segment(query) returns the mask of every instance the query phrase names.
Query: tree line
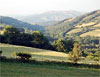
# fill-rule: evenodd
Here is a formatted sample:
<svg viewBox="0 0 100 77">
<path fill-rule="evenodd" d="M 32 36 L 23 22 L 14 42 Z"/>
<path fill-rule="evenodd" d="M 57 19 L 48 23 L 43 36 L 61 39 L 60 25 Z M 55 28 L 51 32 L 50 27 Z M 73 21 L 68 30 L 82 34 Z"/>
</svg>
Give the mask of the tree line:
<svg viewBox="0 0 100 77">
<path fill-rule="evenodd" d="M 60 39 L 56 40 L 52 43 L 51 44 L 47 37 L 43 35 L 40 31 L 31 31 L 31 33 L 27 33 L 22 31 L 19 30 L 21 29 L 11 26 L 7 26 L 5 27 L 4 27 L 2 35 L 0 35 L 0 39 L 1 41 L 0 42 L 3 43 L 17 45 L 27 46 L 32 47 L 44 49 L 53 50 L 64 52 L 67 52 L 72 51 L 73 45 L 74 42 L 72 40 L 68 40 Z"/>
</svg>

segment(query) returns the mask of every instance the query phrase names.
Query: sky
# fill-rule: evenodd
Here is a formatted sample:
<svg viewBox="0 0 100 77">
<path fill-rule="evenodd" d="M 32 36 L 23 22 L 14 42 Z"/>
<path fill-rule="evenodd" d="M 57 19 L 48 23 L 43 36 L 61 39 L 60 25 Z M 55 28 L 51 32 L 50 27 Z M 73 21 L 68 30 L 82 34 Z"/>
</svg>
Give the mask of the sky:
<svg viewBox="0 0 100 77">
<path fill-rule="evenodd" d="M 100 9 L 100 0 L 0 0 L 0 15 L 26 15 L 33 14 L 37 14 L 49 11 L 66 11 L 73 10 L 81 12 L 89 12 L 95 10 Z"/>
</svg>

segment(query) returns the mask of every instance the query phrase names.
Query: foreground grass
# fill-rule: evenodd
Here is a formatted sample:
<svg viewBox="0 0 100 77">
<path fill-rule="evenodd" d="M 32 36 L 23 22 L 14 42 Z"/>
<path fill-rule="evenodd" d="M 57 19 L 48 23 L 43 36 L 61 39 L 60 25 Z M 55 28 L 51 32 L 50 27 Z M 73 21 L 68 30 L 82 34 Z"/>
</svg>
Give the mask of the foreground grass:
<svg viewBox="0 0 100 77">
<path fill-rule="evenodd" d="M 81 68 L 65 66 L 54 64 L 55 65 L 51 64 L 53 65 L 45 64 L 39 64 L 33 63 L 35 64 L 31 63 L 33 64 L 29 63 L 21 63 L 7 62 L 2 62 L 0 63 L 1 65 L 0 69 L 1 71 L 1 77 L 99 77 L 99 74 L 100 70 L 96 69 Z"/>
</svg>

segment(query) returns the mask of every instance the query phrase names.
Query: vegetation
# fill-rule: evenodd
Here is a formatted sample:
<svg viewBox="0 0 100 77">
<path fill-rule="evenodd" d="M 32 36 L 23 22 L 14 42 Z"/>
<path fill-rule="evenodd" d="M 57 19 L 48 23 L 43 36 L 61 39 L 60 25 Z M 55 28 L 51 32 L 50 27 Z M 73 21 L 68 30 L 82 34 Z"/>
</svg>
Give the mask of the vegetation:
<svg viewBox="0 0 100 77">
<path fill-rule="evenodd" d="M 16 58 L 16 56 L 13 56 L 16 50 L 17 53 L 23 52 L 21 53 L 28 53 L 32 55 L 32 58 L 40 61 L 48 60 L 51 61 L 68 61 L 67 56 L 68 58 L 68 54 L 62 53 L 64 52 L 59 52 L 48 50 L 34 48 L 22 46 L 11 45 L 7 44 L 9 45 L 5 44 L 0 44 L 0 49 L 1 49 L 3 53 L 2 52 L 2 56 L 6 56 L 8 58 Z"/>
<path fill-rule="evenodd" d="M 99 52 L 100 46 L 100 37 L 94 37 L 94 36 L 95 35 L 91 33 L 94 32 L 98 33 L 96 36 L 99 36 L 99 28 L 100 30 L 99 26 L 95 26 L 100 23 L 99 17 L 100 19 L 100 12 L 99 10 L 75 18 L 67 19 L 56 24 L 52 26 L 46 27 L 46 32 L 47 37 L 46 38 L 40 31 L 33 31 L 32 32 L 33 28 L 30 30 L 29 30 L 22 25 L 29 24 L 23 22 L 19 23 L 19 22 L 19 21 L 8 17 L 6 21 L 5 18 L 6 17 L 0 17 L 1 19 L 1 24 L 9 24 L 13 25 L 18 26 L 18 24 L 23 27 L 20 27 L 26 29 L 24 31 L 19 28 L 17 28 L 13 26 L 8 26 L 1 28 L 0 33 L 0 43 L 6 43 L 0 45 L 0 58 L 2 65 L 3 63 L 2 72 L 2 76 L 10 75 L 14 75 L 19 76 L 19 72 L 20 72 L 20 76 L 23 76 L 23 73 L 26 77 L 30 75 L 35 76 L 50 76 L 50 75 L 55 77 L 62 76 L 70 76 L 71 73 L 72 73 L 72 76 L 82 76 L 86 75 L 88 77 L 88 75 L 99 76 L 97 72 L 99 72 L 98 69 L 88 69 L 88 72 L 86 72 L 87 69 L 86 68 L 82 69 L 83 68 L 79 69 L 75 67 L 69 67 L 69 66 L 66 68 L 63 63 L 68 63 L 69 61 L 70 65 L 71 65 L 75 64 L 89 67 L 93 65 L 93 67 L 95 66 L 99 66 L 100 64 L 99 59 L 100 61 L 100 56 Z M 52 63 L 54 63 L 56 62 L 59 64 L 54 67 Z M 16 57 L 15 58 L 12 54 L 16 51 L 16 54 L 15 52 Z M 51 62 L 52 66 L 48 65 L 51 60 Z M 63 67 L 62 65 L 60 68 L 59 63 L 62 63 Z M 38 63 L 32 63 L 36 60 Z M 16 69 L 19 68 L 17 67 L 22 68 L 22 70 Z M 40 61 L 40 62 L 39 67 L 37 64 L 39 63 L 38 61 Z M 41 61 L 45 61 L 45 63 L 41 64 L 42 63 Z M 14 24 L 9 20 L 14 20 L 13 22 Z M 22 61 L 26 61 L 26 65 L 24 62 Z M 47 72 L 52 72 L 52 74 L 51 74 Z M 55 51 L 50 51 L 51 50 L 57 50 Z M 11 45 L 6 45 L 8 44 L 13 44 Z M 47 65 L 45 65 L 43 64 L 47 63 Z M 43 50 L 43 49 L 47 49 L 48 50 Z M 48 41 L 48 37 L 50 37 Z M 31 47 L 35 47 L 35 48 L 31 48 Z M 39 49 L 35 49 L 37 48 L 41 48 Z M 13 69 L 10 67 L 14 67 Z M 69 72 L 72 72 L 70 73 L 69 75 Z M 59 38 L 64 38 L 62 39 Z M 77 42 L 74 41 L 79 41 Z M 55 52 L 58 51 L 60 52 Z M 8 71 L 9 68 L 9 73 Z M 53 36 L 53 40 L 52 38 Z M 2 57 L 1 55 L 2 53 Z M 69 59 L 70 57 L 70 61 Z"/>
<path fill-rule="evenodd" d="M 99 75 L 99 70 L 93 69 L 79 68 L 74 67 L 70 67 L 62 65 L 52 64 L 45 64 L 33 63 L 35 64 L 27 63 L 20 63 L 6 62 L 1 62 L 2 67 L 1 68 L 1 76 L 6 77 L 4 76 L 9 77 L 13 76 L 16 77 L 20 76 L 29 77 L 34 77 L 32 76 L 39 77 L 45 77 L 43 76 L 52 77 L 50 76 L 55 77 L 61 76 L 60 77 L 73 76 L 77 76 L 84 77 L 82 76 L 88 77 L 92 76 L 91 77 L 97 76 L 98 77 Z"/>
<path fill-rule="evenodd" d="M 69 40 L 57 39 L 59 40 L 54 41 L 54 49 L 55 47 L 57 51 L 68 53 L 68 52 L 72 51 L 73 45 L 73 41 Z"/>
<path fill-rule="evenodd" d="M 12 26 L 7 26 L 4 28 L 3 35 L 1 35 L 1 42 L 0 40 L 1 43 L 5 43 L 17 45 L 20 45 L 33 47 L 47 49 L 53 49 L 52 45 L 50 44 L 48 39 L 44 36 L 43 35 L 40 31 L 35 31 L 30 34 L 22 32 L 19 31 L 19 29 Z"/>
<path fill-rule="evenodd" d="M 8 58 L 17 58 L 13 56 L 13 53 L 15 53 L 15 51 L 19 53 L 21 52 L 24 53 L 28 53 L 32 55 L 32 59 L 34 59 L 40 61 L 50 61 L 65 62 L 72 62 L 72 60 L 69 60 L 69 58 L 68 53 L 59 52 L 47 50 L 40 49 L 28 47 L 21 46 L 9 45 L 4 44 L 0 44 L 0 49 L 1 49 L 3 53 L 2 52 L 2 56 L 6 56 Z M 98 62 L 93 60 L 95 59 L 91 59 L 87 57 L 86 58 L 84 57 L 86 59 L 79 60 L 78 62 L 82 63 L 86 64 L 84 63 L 89 64 L 98 64 L 95 62 Z M 100 64 L 99 60 L 98 63 L 99 64 Z"/>
<path fill-rule="evenodd" d="M 0 52 L 0 56 L 1 58 L 2 51 L 1 49 Z"/>
<path fill-rule="evenodd" d="M 100 14 L 100 10 L 97 10 L 83 15 L 81 16 L 79 16 L 75 18 L 66 19 L 60 22 L 58 22 L 58 23 L 51 26 L 47 26 L 46 29 L 46 35 L 52 38 L 53 38 L 57 39 L 62 37 L 65 38 L 69 35 L 72 36 L 72 35 L 79 36 L 85 36 L 83 37 L 88 36 L 92 36 L 99 37 L 100 35 L 99 36 L 100 30 L 99 32 L 100 26 L 99 27 L 100 23 L 99 25 L 100 21 L 100 16 L 99 18 Z M 94 30 L 96 34 L 97 33 L 99 34 L 95 35 L 94 34 Z M 85 35 L 82 35 L 83 34 Z"/>
<path fill-rule="evenodd" d="M 70 54 L 70 56 L 69 56 L 71 60 L 75 63 L 77 63 L 78 60 L 80 60 L 80 58 L 82 55 L 81 47 L 79 43 L 77 42 L 75 42 L 74 45 L 73 50 Z"/>
<path fill-rule="evenodd" d="M 29 60 L 31 58 L 31 54 L 27 53 L 24 53 L 20 52 L 21 53 L 16 52 L 15 55 L 16 56 L 17 56 L 22 60 Z"/>
</svg>

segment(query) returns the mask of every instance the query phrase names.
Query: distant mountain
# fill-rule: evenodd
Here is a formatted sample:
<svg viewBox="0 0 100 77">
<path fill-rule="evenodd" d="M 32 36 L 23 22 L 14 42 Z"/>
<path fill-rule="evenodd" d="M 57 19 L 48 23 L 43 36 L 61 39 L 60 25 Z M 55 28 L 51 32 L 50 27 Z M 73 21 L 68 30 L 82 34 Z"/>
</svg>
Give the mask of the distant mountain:
<svg viewBox="0 0 100 77">
<path fill-rule="evenodd" d="M 42 25 L 40 24 L 47 26 L 45 25 L 49 25 L 55 22 L 60 21 L 65 19 L 70 18 L 76 17 L 81 15 L 82 13 L 75 11 L 48 11 L 50 12 L 41 13 L 43 14 L 33 15 L 21 17 L 18 17 L 18 19 L 19 19 L 26 22 L 33 24 L 39 24 Z"/>
<path fill-rule="evenodd" d="M 26 28 L 30 30 L 44 30 L 44 28 L 42 26 L 38 25 L 34 25 L 21 21 L 10 17 L 0 16 L 0 24 L 11 25 L 19 28 Z M 4 26 L 5 25 L 3 25 L 3 26 Z"/>
<path fill-rule="evenodd" d="M 51 25 L 47 27 L 46 26 L 46 31 L 47 35 L 49 35 L 54 38 L 65 37 L 69 35 L 72 36 L 72 35 L 76 35 L 82 37 L 89 36 L 93 36 L 100 37 L 100 10 L 96 10 L 96 11 L 91 12 L 77 17 L 75 18 L 66 19 L 57 23 L 53 25 Z"/>
</svg>

